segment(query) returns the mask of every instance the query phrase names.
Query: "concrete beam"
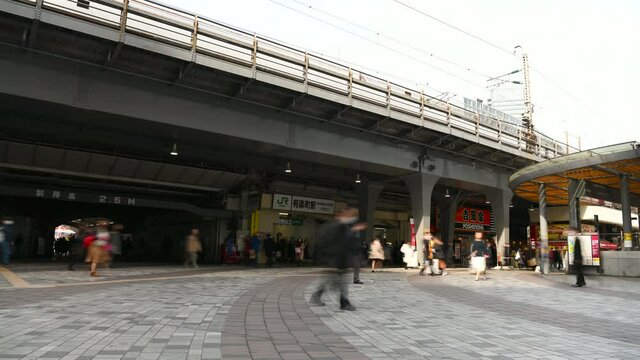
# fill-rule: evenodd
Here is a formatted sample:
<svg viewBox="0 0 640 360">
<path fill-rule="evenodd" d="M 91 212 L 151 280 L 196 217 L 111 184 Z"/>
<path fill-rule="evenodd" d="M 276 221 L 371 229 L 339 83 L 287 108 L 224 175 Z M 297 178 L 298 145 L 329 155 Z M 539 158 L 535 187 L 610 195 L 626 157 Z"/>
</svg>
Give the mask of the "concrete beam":
<svg viewBox="0 0 640 360">
<path fill-rule="evenodd" d="M 244 101 L 226 101 L 225 96 L 217 96 L 180 85 L 176 85 L 86 65 L 82 65 L 38 54 L 25 55 L 20 51 L 8 49 L 0 53 L 0 93 L 55 103 L 71 107 L 114 114 L 256 141 L 303 151 L 391 167 L 409 172 L 416 171 L 411 165 L 424 150 L 418 146 L 410 145 L 401 148 L 379 136 L 361 133 L 336 124 L 322 126 L 302 115 L 283 112 L 255 103 Z M 509 170 L 486 165 L 478 167 L 470 161 L 454 159 L 452 155 L 431 151 L 433 175 L 493 187 L 506 187 Z M 295 141 L 290 140 L 291 126 L 295 127 Z"/>
</svg>

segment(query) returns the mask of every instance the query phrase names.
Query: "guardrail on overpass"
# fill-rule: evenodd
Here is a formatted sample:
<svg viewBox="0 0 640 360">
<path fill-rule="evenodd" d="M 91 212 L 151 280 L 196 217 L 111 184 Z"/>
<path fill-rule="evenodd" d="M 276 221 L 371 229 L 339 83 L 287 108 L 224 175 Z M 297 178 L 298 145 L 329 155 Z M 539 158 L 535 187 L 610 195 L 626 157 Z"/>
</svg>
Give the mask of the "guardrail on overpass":
<svg viewBox="0 0 640 360">
<path fill-rule="evenodd" d="M 448 129 L 450 133 L 467 134 L 478 139 L 482 138 L 491 140 L 516 154 L 524 152 L 537 156 L 541 160 L 566 154 L 578 150 L 538 132 L 530 133 L 519 126 L 473 112 L 410 88 L 283 44 L 206 18 L 153 1 L 143 0 L 0 0 L 0 10 L 9 11 L 9 5 L 22 5 L 11 7 L 13 13 L 22 16 L 87 33 L 88 27 L 67 20 L 77 19 L 112 31 L 91 33 L 117 42 L 121 47 L 123 42 L 136 47 L 136 37 L 161 43 L 165 55 L 280 86 L 347 105 L 358 103 L 359 107 L 401 121 L 438 129 Z M 46 15 L 51 13 L 65 16 L 65 22 Z M 111 56 L 117 56 L 118 47 Z"/>
</svg>

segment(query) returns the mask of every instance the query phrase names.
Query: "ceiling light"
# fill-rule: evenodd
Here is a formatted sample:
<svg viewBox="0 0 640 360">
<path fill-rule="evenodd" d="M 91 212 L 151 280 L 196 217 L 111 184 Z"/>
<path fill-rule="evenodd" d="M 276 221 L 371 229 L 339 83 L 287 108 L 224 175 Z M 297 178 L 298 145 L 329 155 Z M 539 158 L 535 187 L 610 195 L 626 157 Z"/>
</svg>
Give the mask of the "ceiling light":
<svg viewBox="0 0 640 360">
<path fill-rule="evenodd" d="M 361 182 L 360 174 L 357 174 L 355 181 L 355 183 L 360 184 Z"/>
<path fill-rule="evenodd" d="M 174 142 L 170 152 L 170 155 L 175 156 L 179 155 L 178 154 L 177 145 L 178 144 Z"/>
<path fill-rule="evenodd" d="M 449 198 L 450 196 L 449 191 L 447 188 L 445 191 L 445 198 Z"/>
<path fill-rule="evenodd" d="M 291 166 L 290 168 L 290 164 L 291 163 L 287 162 L 287 168 L 285 169 L 285 173 L 292 173 Z"/>
<path fill-rule="evenodd" d="M 487 201 L 486 199 L 485 204 L 490 204 L 491 203 L 488 199 Z"/>
<path fill-rule="evenodd" d="M 534 207 L 535 206 L 531 205 L 530 204 L 529 211 L 534 211 Z"/>
<path fill-rule="evenodd" d="M 289 214 L 285 212 L 280 212 L 279 215 L 282 216 L 288 216 Z"/>
<path fill-rule="evenodd" d="M 514 207 L 513 203 L 511 202 L 510 201 L 509 207 L 512 208 Z"/>
</svg>

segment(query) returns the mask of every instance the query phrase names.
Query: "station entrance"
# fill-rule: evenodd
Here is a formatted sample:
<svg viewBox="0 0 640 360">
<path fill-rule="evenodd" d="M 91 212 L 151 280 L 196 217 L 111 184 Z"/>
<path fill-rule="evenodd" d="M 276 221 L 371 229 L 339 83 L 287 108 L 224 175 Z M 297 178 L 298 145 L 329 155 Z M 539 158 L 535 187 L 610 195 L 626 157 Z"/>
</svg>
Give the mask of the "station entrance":
<svg viewBox="0 0 640 360">
<path fill-rule="evenodd" d="M 16 260 L 50 260 L 54 258 L 54 233 L 57 226 L 64 225 L 76 227 L 78 222 L 85 222 L 94 219 L 103 219 L 108 222 L 111 231 L 118 232 L 121 239 L 121 246 L 114 261 L 168 263 L 183 261 L 184 251 L 184 238 L 194 226 L 200 230 L 203 249 L 201 256 L 201 263 L 212 263 L 216 262 L 219 234 L 222 228 L 226 228 L 229 217 L 205 217 L 184 211 L 149 207 L 120 206 L 113 204 L 74 203 L 47 199 L 26 198 L 13 196 L 0 196 L 0 213 L 14 221 L 14 245 L 12 258 Z"/>
<path fill-rule="evenodd" d="M 242 181 L 243 175 L 228 172 L 136 159 L 38 145 L 0 141 L 0 218 L 13 220 L 13 243 L 12 260 L 52 260 L 54 253 L 55 228 L 61 225 L 76 226 L 83 223 L 87 224 L 87 219 L 101 219 L 109 225 L 110 231 L 119 232 L 122 245 L 114 261 L 178 263 L 184 260 L 184 240 L 192 228 L 198 228 L 203 249 L 200 258 L 200 263 L 214 263 L 220 260 L 219 246 L 236 214 L 225 209 L 224 197 L 227 190 Z"/>
</svg>

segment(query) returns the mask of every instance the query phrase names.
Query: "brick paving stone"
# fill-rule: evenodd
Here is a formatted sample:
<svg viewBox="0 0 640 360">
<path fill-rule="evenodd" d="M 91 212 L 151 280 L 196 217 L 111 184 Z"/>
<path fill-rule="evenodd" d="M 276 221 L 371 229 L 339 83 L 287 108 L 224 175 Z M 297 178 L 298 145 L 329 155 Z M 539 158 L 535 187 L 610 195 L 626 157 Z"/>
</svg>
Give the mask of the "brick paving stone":
<svg viewBox="0 0 640 360">
<path fill-rule="evenodd" d="M 489 271 L 489 281 L 473 282 L 473 276 L 453 270 L 448 277 L 417 277 L 415 271 L 391 270 L 361 276 L 366 284 L 350 287 L 350 297 L 357 308 L 356 312 L 339 311 L 335 293 L 327 293 L 325 307 L 308 306 L 307 301 L 317 283 L 319 269 L 276 269 L 211 268 L 196 272 L 175 267 L 152 267 L 116 268 L 111 275 L 88 285 L 75 286 L 86 274 L 53 270 L 48 266 L 24 266 L 16 272 L 45 287 L 18 289 L 0 285 L 0 359 L 9 359 L 301 359 L 640 359 L 640 280 L 588 276 L 588 287 L 579 289 L 568 287 L 574 277 L 556 274 L 542 278 L 530 272 L 508 271 Z"/>
</svg>

